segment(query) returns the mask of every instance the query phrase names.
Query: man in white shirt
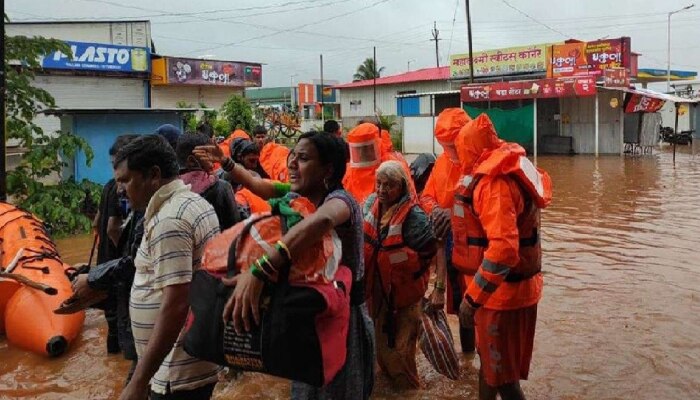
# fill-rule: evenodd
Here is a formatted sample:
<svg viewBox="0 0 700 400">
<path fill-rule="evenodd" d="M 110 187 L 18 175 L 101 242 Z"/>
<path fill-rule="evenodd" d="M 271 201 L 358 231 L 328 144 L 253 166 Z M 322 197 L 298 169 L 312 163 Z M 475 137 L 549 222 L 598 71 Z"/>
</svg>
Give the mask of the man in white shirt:
<svg viewBox="0 0 700 400">
<path fill-rule="evenodd" d="M 179 168 L 174 151 L 161 136 L 147 135 L 137 138 L 118 152 L 114 163 L 116 181 L 125 191 L 133 209 L 144 211 L 144 236 L 134 261 L 136 272 L 131 293 L 130 314 L 138 358 L 138 363 L 131 380 L 119 399 L 165 399 L 209 399 L 215 386 L 220 368 L 216 365 L 193 358 L 183 351 L 181 332 L 187 315 L 189 288 L 193 272 L 199 268 L 204 244 L 219 231 L 219 223 L 213 208 L 205 199 L 193 192 L 178 177 Z"/>
</svg>

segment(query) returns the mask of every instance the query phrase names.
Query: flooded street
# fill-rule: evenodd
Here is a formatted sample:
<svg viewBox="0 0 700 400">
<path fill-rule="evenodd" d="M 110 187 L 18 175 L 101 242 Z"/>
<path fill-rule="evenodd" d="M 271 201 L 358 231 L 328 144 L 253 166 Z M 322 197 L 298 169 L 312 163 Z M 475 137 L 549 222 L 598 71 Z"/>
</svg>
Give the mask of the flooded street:
<svg viewBox="0 0 700 400">
<path fill-rule="evenodd" d="M 658 153 L 650 157 L 540 157 L 537 163 L 551 174 L 554 185 L 554 202 L 542 215 L 545 282 L 544 298 L 539 307 L 537 331 L 530 380 L 522 384 L 529 399 L 675 399 L 700 397 L 700 282 L 699 242 L 700 228 L 700 157 L 679 153 L 674 170 L 670 153 Z M 8 346 L 4 339 L 0 340 L 0 398 L 74 399 L 113 399 L 118 397 L 128 366 L 120 355 L 106 356 L 104 319 L 99 312 L 90 311 L 82 335 L 67 355 L 55 360 L 45 359 Z M 471 399 L 476 397 L 476 356 L 464 356 L 463 380 L 454 383 L 435 373 L 421 354 L 419 367 L 425 389 L 403 393 L 392 392 L 383 378 L 379 376 L 373 399 Z M 219 384 L 216 393 L 218 399 L 288 399 L 288 382 L 248 373 L 235 382 Z M 89 236 L 58 241 L 63 259 L 70 263 L 87 261 L 92 242 Z M 452 319 L 454 333 L 458 323 Z"/>
</svg>

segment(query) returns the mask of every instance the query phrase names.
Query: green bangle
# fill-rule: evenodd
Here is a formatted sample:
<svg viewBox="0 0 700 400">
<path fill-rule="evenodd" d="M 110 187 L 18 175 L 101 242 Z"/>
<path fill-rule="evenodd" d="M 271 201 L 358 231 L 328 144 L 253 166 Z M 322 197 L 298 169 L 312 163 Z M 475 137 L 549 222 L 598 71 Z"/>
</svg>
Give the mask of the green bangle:
<svg viewBox="0 0 700 400">
<path fill-rule="evenodd" d="M 435 289 L 443 291 L 445 290 L 445 284 L 442 282 L 435 282 L 434 286 L 435 288 Z"/>
<path fill-rule="evenodd" d="M 257 265 L 253 264 L 249 269 L 252 275 L 262 281 L 267 283 L 269 280 L 267 276 L 265 274 Z"/>
<path fill-rule="evenodd" d="M 256 260 L 256 266 L 264 272 L 269 278 L 273 276 L 277 273 L 277 271 L 272 264 L 268 258 L 267 255 L 263 255 L 260 259 Z"/>
</svg>

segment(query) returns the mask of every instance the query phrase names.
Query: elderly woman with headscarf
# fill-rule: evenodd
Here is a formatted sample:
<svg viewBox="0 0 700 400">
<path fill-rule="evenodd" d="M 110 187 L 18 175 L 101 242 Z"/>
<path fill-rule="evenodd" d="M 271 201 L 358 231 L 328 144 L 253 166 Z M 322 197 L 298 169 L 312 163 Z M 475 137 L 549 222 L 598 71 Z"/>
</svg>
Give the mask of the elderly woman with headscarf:
<svg viewBox="0 0 700 400">
<path fill-rule="evenodd" d="M 402 164 L 397 161 L 386 161 L 380 165 L 376 172 L 376 192 L 368 197 L 364 207 L 365 263 L 367 267 L 366 284 L 369 308 L 375 324 L 378 365 L 392 380 L 395 385 L 402 388 L 420 388 L 415 360 L 421 313 L 421 302 L 427 288 L 430 262 L 436 252 L 436 241 L 427 216 L 418 205 L 409 188 L 409 178 Z"/>
</svg>

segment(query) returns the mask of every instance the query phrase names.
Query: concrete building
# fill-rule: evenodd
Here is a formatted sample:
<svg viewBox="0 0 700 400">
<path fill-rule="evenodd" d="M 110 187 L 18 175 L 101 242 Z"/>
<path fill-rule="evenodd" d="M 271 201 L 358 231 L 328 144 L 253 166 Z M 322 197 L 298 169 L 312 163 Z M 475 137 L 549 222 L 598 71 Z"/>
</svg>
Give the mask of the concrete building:
<svg viewBox="0 0 700 400">
<path fill-rule="evenodd" d="M 320 80 L 314 80 L 310 83 L 298 83 L 296 90 L 296 107 L 302 120 L 302 124 L 315 124 L 324 119 L 338 119 L 342 116 L 341 107 L 339 100 L 339 92 L 335 87 L 340 81 L 325 79 L 322 85 Z M 321 109 L 323 105 L 323 117 L 321 114 Z"/>
<path fill-rule="evenodd" d="M 434 97 L 434 105 L 431 96 L 400 97 L 396 96 L 433 92 L 444 92 L 453 89 L 449 80 L 449 66 L 438 68 L 426 68 L 376 79 L 376 112 L 375 111 L 375 80 L 358 81 L 334 86 L 340 93 L 340 112 L 344 126 L 353 126 L 360 120 L 374 117 L 376 113 L 404 117 L 427 116 L 436 110 L 441 110 L 447 107 L 459 107 L 459 92 L 447 93 Z"/>
<path fill-rule="evenodd" d="M 85 179 L 104 185 L 112 176 L 108 151 L 118 136 L 124 134 L 151 134 L 162 124 L 171 124 L 183 130 L 183 113 L 191 111 L 200 111 L 196 109 L 157 109 L 135 108 L 107 108 L 81 107 L 79 108 L 60 108 L 47 110 L 47 114 L 60 118 L 60 122 L 62 131 L 74 134 L 86 140 L 93 150 L 94 157 L 91 166 L 87 165 L 85 155 L 81 152 L 69 163 L 69 167 L 64 171 L 65 177 L 74 176 L 77 181 Z"/>
<path fill-rule="evenodd" d="M 6 23 L 6 32 L 7 36 L 40 36 L 66 41 L 74 53 L 72 60 L 60 53 L 53 53 L 45 56 L 42 61 L 43 70 L 37 72 L 35 86 L 46 90 L 54 97 L 57 107 L 116 107 L 145 108 L 150 106 L 149 84 L 150 74 L 151 32 L 150 22 L 142 19 L 132 21 L 96 21 L 92 22 L 78 21 Z M 44 131 L 53 132 L 60 128 L 59 119 L 54 116 L 38 115 L 35 121 Z"/>
<path fill-rule="evenodd" d="M 294 104 L 297 104 L 297 100 L 293 98 L 298 94 L 296 88 L 286 87 L 272 87 L 270 88 L 245 88 L 245 97 L 255 106 L 274 106 L 281 107 L 283 106 L 291 109 Z"/>
<path fill-rule="evenodd" d="M 262 80 L 262 66 L 258 63 L 233 61 L 207 60 L 164 56 L 158 55 L 153 57 L 151 83 L 151 103 L 154 108 L 170 108 L 182 103 L 196 107 L 202 104 L 209 108 L 219 109 L 228 98 L 235 94 L 243 96 L 245 87 L 260 87 Z"/>
</svg>

